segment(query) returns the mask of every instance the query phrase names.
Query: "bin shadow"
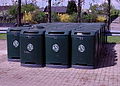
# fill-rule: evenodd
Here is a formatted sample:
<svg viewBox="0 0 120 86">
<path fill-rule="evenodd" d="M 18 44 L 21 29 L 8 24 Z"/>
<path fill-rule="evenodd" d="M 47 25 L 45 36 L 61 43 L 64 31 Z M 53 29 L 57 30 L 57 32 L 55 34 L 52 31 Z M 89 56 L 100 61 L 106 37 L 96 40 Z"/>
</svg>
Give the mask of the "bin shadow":
<svg viewBox="0 0 120 86">
<path fill-rule="evenodd" d="M 115 49 L 114 48 L 116 44 L 117 43 L 109 43 L 105 44 L 105 50 L 104 50 L 100 59 L 98 63 L 97 68 L 101 68 L 113 66 L 117 64 L 117 59 L 118 61 L 117 57 L 117 53 Z"/>
</svg>

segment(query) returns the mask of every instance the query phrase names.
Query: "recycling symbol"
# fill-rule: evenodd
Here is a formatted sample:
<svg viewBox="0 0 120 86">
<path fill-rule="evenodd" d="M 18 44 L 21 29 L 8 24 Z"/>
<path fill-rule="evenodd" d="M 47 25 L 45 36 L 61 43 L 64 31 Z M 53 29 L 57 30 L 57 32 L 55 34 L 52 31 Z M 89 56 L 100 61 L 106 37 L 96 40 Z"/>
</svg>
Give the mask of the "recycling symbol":
<svg viewBox="0 0 120 86">
<path fill-rule="evenodd" d="M 32 51 L 34 49 L 33 44 L 28 44 L 27 46 L 27 50 L 30 51 Z"/>
<path fill-rule="evenodd" d="M 52 47 L 52 49 L 54 52 L 58 52 L 59 50 L 59 45 L 58 44 L 54 44 Z"/>
<path fill-rule="evenodd" d="M 19 42 L 16 40 L 13 41 L 13 45 L 16 49 L 19 45 Z"/>
<path fill-rule="evenodd" d="M 78 46 L 78 51 L 80 52 L 84 52 L 85 50 L 85 46 L 81 44 L 81 45 Z"/>
</svg>

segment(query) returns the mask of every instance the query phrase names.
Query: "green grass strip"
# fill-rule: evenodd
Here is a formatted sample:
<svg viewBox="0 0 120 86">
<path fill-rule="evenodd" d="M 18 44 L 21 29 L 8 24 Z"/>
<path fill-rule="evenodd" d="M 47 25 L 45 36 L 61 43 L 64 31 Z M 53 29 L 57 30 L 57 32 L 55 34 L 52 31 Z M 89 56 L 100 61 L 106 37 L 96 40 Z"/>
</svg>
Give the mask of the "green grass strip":
<svg viewBox="0 0 120 86">
<path fill-rule="evenodd" d="M 110 43 L 120 43 L 120 36 L 108 36 L 107 38 L 107 42 Z"/>
<path fill-rule="evenodd" d="M 6 34 L 0 33 L 0 39 L 7 39 Z"/>
</svg>

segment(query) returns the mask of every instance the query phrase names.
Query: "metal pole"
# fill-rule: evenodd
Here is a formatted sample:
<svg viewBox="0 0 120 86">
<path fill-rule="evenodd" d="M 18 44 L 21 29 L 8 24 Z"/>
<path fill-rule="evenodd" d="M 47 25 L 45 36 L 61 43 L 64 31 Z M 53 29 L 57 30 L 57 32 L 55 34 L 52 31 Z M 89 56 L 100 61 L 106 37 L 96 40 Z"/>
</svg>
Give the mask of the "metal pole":
<svg viewBox="0 0 120 86">
<path fill-rule="evenodd" d="M 78 23 L 82 22 L 81 21 L 81 7 L 82 3 L 81 5 L 81 0 L 78 0 Z"/>
<path fill-rule="evenodd" d="M 48 0 L 48 22 L 51 23 L 51 0 Z"/>
<path fill-rule="evenodd" d="M 18 0 L 18 22 L 17 20 L 18 26 L 21 26 L 21 0 Z"/>
</svg>

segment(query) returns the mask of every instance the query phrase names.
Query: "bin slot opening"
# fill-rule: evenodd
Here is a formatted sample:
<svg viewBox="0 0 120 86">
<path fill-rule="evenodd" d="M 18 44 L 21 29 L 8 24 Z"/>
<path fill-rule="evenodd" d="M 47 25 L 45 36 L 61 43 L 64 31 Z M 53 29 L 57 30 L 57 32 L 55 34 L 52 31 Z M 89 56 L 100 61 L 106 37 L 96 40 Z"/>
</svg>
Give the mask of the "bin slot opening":
<svg viewBox="0 0 120 86">
<path fill-rule="evenodd" d="M 37 64 L 34 62 L 25 62 L 25 64 Z"/>
<path fill-rule="evenodd" d="M 20 59 L 20 57 L 10 57 L 13 59 Z"/>
<path fill-rule="evenodd" d="M 90 35 L 90 32 L 75 32 L 76 35 Z"/>
<path fill-rule="evenodd" d="M 11 30 L 11 32 L 20 32 L 22 30 Z"/>
<path fill-rule="evenodd" d="M 24 32 L 24 34 L 38 34 L 40 32 Z"/>
<path fill-rule="evenodd" d="M 35 29 L 38 28 L 39 29 L 43 29 L 45 27 L 41 26 L 32 26 L 34 30 Z"/>
<path fill-rule="evenodd" d="M 57 65 L 62 65 L 62 63 L 50 63 L 48 64 Z"/>
<path fill-rule="evenodd" d="M 64 32 L 50 32 L 47 34 L 64 34 Z"/>
</svg>

